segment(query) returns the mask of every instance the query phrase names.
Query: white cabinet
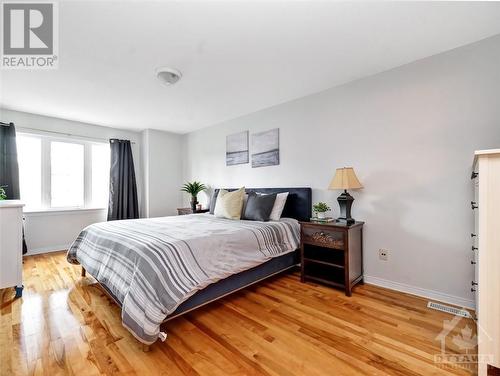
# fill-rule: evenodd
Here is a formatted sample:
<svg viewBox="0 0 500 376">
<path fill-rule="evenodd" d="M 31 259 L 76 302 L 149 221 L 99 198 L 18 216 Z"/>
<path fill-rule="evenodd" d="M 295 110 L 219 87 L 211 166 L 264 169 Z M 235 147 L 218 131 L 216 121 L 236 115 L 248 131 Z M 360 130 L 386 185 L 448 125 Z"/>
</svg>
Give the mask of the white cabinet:
<svg viewBox="0 0 500 376">
<path fill-rule="evenodd" d="M 20 201 L 14 200 L 4 200 L 0 202 L 0 288 L 16 287 L 16 297 L 21 297 L 23 286 L 22 283 L 22 227 L 23 205 Z"/>
<path fill-rule="evenodd" d="M 476 296 L 476 312 L 478 328 L 478 347 L 479 357 L 478 370 L 479 376 L 487 376 L 487 364 L 494 367 L 500 368 L 500 149 L 492 150 L 476 151 L 473 165 L 474 173 L 474 182 L 475 198 L 471 204 L 474 211 L 475 225 L 473 246 L 475 254 L 475 279 L 472 283 Z"/>
</svg>

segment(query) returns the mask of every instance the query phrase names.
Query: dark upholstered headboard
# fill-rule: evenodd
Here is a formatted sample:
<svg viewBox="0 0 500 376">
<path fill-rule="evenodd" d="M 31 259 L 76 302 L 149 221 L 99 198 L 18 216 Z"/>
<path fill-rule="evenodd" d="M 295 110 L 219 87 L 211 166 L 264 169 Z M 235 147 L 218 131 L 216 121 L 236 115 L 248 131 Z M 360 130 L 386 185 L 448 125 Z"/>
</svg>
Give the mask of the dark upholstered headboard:
<svg viewBox="0 0 500 376">
<path fill-rule="evenodd" d="M 311 188 L 245 188 L 246 192 L 259 192 L 267 194 L 289 192 L 285 206 L 281 217 L 294 218 L 300 221 L 309 221 L 312 216 L 312 192 Z M 228 189 L 230 192 L 236 189 Z"/>
</svg>

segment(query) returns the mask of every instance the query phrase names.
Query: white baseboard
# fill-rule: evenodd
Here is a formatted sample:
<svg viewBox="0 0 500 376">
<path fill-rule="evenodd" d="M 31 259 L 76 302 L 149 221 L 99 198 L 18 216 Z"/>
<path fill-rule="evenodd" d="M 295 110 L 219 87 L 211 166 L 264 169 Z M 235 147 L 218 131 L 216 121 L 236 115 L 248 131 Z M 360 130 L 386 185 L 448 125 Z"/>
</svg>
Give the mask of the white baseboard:
<svg viewBox="0 0 500 376">
<path fill-rule="evenodd" d="M 67 244 L 63 245 L 58 245 L 46 247 L 42 247 L 33 249 L 29 249 L 25 256 L 36 255 L 40 254 L 47 253 L 55 252 L 63 250 L 67 250 L 71 244 Z"/>
<path fill-rule="evenodd" d="M 398 291 L 434 300 L 454 305 L 465 308 L 475 309 L 475 303 L 474 301 L 432 290 L 422 288 L 388 280 L 377 277 L 369 276 L 365 275 L 363 279 L 365 283 L 374 285 Z"/>
</svg>

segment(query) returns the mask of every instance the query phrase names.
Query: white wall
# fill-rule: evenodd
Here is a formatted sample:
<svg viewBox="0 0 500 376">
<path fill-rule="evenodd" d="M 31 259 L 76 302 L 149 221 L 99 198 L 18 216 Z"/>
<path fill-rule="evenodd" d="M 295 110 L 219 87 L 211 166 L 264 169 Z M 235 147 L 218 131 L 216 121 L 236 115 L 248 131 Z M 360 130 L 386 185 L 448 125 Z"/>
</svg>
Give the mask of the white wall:
<svg viewBox="0 0 500 376">
<path fill-rule="evenodd" d="M 83 228 L 92 223 L 105 221 L 107 216 L 107 210 L 82 210 L 78 211 L 39 213 L 27 213 L 25 224 L 25 237 L 30 254 L 65 249 L 69 246 Z M 138 187 L 139 205 L 143 207 L 144 198 L 142 185 L 141 137 L 140 133 L 99 126 L 50 117 L 8 110 L 0 109 L 0 120 L 6 122 L 14 122 L 18 131 L 22 131 L 23 127 L 28 128 L 34 128 L 41 131 L 61 132 L 86 137 L 101 139 L 117 138 L 130 140 L 135 143 L 132 147 Z"/>
<path fill-rule="evenodd" d="M 500 108 L 498 96 L 500 85 L 500 36 L 492 38 L 323 92 L 185 135 L 184 178 L 199 180 L 214 187 L 263 187 L 308 186 L 313 187 L 313 201 L 326 200 L 334 209 L 333 216 L 338 215 L 337 195 L 341 192 L 325 190 L 337 167 L 353 166 L 365 188 L 354 194 L 353 217 L 366 221 L 364 236 L 364 269 L 368 281 L 469 306 L 473 304 L 469 285 L 473 275 L 470 234 L 472 227 L 470 171 L 474 149 L 500 148 Z M 225 142 L 227 134 L 248 129 L 252 132 L 280 127 L 280 166 L 251 169 L 250 164 L 225 167 Z M 378 260 L 378 248 L 390 249 L 389 262 Z M 298 79 L 308 79 L 306 74 Z"/>
<path fill-rule="evenodd" d="M 107 217 L 107 210 L 94 209 L 92 210 L 83 210 L 33 213 L 25 213 L 25 237 L 28 248 L 28 254 L 34 254 L 43 253 L 68 249 L 69 245 L 74 241 L 82 229 L 93 223 L 106 221 Z"/>
<path fill-rule="evenodd" d="M 182 136 L 177 134 L 149 129 L 142 132 L 143 142 L 143 149 L 142 153 L 145 188 L 145 216 L 150 217 L 157 217 L 177 214 L 176 209 L 182 204 L 182 196 L 180 191 L 180 187 L 182 183 Z"/>
</svg>

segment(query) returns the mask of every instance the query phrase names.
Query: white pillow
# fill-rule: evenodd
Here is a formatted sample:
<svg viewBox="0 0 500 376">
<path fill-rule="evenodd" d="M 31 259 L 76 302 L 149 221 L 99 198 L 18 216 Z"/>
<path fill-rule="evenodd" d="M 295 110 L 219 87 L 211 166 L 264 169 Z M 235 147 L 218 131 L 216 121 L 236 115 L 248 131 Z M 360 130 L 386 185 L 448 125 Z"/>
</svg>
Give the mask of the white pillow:
<svg viewBox="0 0 500 376">
<path fill-rule="evenodd" d="M 283 212 L 289 192 L 282 192 L 284 193 L 279 193 L 276 195 L 276 199 L 273 206 L 269 219 L 271 221 L 279 221 Z M 265 195 L 265 193 L 256 193 L 260 195 Z"/>
</svg>

